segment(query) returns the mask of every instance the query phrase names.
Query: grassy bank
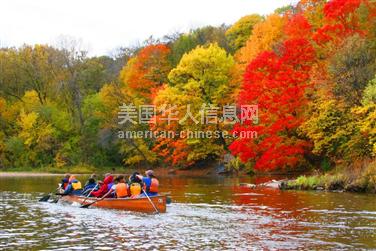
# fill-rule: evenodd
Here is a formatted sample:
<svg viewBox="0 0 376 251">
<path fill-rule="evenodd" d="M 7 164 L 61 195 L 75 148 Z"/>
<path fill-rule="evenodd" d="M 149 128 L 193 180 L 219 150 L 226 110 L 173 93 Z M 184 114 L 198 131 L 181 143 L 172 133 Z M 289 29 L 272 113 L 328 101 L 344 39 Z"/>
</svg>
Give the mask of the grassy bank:
<svg viewBox="0 0 376 251">
<path fill-rule="evenodd" d="M 284 189 L 312 190 L 323 190 L 334 191 L 336 190 L 354 192 L 361 192 L 376 193 L 376 161 L 374 161 L 369 163 L 365 163 L 359 166 L 354 164 L 350 166 L 344 167 L 340 167 L 333 171 L 325 174 L 321 174 L 308 176 L 300 176 L 294 180 L 289 181 L 284 183 L 283 186 Z"/>
</svg>

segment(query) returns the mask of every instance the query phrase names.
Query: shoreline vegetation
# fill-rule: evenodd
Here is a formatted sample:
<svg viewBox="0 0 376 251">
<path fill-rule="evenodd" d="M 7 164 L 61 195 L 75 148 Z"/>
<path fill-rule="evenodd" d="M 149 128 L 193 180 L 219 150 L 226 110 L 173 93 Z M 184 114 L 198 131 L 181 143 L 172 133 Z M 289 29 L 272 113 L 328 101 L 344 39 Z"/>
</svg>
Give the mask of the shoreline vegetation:
<svg viewBox="0 0 376 251">
<path fill-rule="evenodd" d="M 351 166 L 349 167 L 340 167 L 327 173 L 322 174 L 306 175 L 302 175 L 293 180 L 290 180 L 281 182 L 280 187 L 283 190 L 297 190 L 336 191 L 357 192 L 376 193 L 376 161 L 364 164 L 358 167 Z"/>
<path fill-rule="evenodd" d="M 152 169 L 160 176 L 172 175 L 185 176 L 203 176 L 218 175 L 215 165 L 211 164 L 207 166 L 198 168 L 178 169 L 162 167 L 157 167 L 153 168 L 149 167 L 133 167 L 113 166 L 97 167 L 86 165 L 79 165 L 68 167 L 59 168 L 53 167 L 29 168 L 12 168 L 0 169 L 0 176 L 41 176 L 60 175 L 68 173 L 79 175 L 86 175 L 95 173 L 100 175 L 104 175 L 105 173 L 122 174 L 131 174 L 135 171 L 144 171 L 148 169 Z M 246 175 L 245 170 L 242 174 Z"/>
</svg>

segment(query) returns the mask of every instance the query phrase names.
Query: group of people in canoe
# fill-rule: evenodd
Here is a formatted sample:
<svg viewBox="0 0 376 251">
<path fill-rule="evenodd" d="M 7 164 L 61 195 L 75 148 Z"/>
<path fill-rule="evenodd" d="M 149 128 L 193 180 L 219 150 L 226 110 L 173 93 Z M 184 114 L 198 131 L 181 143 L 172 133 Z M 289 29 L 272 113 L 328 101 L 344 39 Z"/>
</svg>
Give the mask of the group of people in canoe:
<svg viewBox="0 0 376 251">
<path fill-rule="evenodd" d="M 83 187 L 81 183 L 74 175 L 66 174 L 61 182 L 60 193 L 63 195 L 79 195 L 88 197 L 107 198 L 125 198 L 127 197 L 134 198 L 146 196 L 154 196 L 158 195 L 158 191 L 159 183 L 158 179 L 154 176 L 154 172 L 151 170 L 147 170 L 144 176 L 137 172 L 133 173 L 128 179 L 127 181 L 124 175 L 115 176 L 109 173 L 105 175 L 103 181 L 96 181 L 97 178 L 95 174 L 91 175 L 90 177 Z"/>
</svg>

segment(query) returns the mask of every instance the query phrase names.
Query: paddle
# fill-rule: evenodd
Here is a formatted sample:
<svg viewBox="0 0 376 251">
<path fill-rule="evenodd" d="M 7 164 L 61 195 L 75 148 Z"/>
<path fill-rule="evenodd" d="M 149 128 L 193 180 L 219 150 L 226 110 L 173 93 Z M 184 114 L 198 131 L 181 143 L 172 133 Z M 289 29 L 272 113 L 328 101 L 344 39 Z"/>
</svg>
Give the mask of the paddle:
<svg viewBox="0 0 376 251">
<path fill-rule="evenodd" d="M 58 203 L 58 202 L 61 197 L 58 197 L 56 198 L 52 201 L 49 203 Z"/>
<path fill-rule="evenodd" d="M 41 199 L 40 197 L 39 202 L 47 202 L 51 196 L 51 194 L 46 194 L 48 195 L 44 195 Z"/>
<path fill-rule="evenodd" d="M 58 201 L 59 201 L 61 197 L 69 195 L 70 194 L 59 193 L 55 193 L 55 195 L 59 196 L 61 196 L 54 199 L 54 200 L 49 203 L 58 203 Z"/>
<path fill-rule="evenodd" d="M 105 197 L 101 197 L 103 198 L 98 199 L 93 202 L 83 205 L 80 206 L 80 208 L 88 208 L 92 205 L 98 202 L 99 201 L 103 200 Z"/>
<path fill-rule="evenodd" d="M 60 184 L 59 183 L 59 187 L 58 187 L 52 192 L 43 196 L 43 197 L 39 199 L 39 202 L 47 202 L 50 198 L 52 193 L 53 193 L 60 188 Z"/>
<path fill-rule="evenodd" d="M 151 203 L 155 210 L 158 215 L 160 213 L 158 209 L 157 208 L 148 195 L 142 187 L 142 190 L 145 195 L 148 199 L 150 203 Z"/>
<path fill-rule="evenodd" d="M 81 204 L 83 205 L 90 196 L 95 189 L 96 189 L 99 184 L 98 182 L 96 185 L 90 192 Z"/>
</svg>

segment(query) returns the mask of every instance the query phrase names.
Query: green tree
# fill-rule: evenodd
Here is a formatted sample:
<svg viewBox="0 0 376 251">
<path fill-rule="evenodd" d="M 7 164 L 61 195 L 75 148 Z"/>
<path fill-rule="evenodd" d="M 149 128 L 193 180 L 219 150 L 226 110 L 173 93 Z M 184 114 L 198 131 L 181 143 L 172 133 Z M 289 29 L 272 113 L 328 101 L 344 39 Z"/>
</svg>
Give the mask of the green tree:
<svg viewBox="0 0 376 251">
<path fill-rule="evenodd" d="M 365 87 L 369 81 L 373 78 L 376 71 L 376 48 L 375 44 L 358 35 L 354 35 L 346 40 L 343 46 L 337 51 L 336 55 L 332 58 L 329 70 L 332 75 L 334 83 L 334 92 L 338 98 L 344 99 L 348 105 L 360 105 Z"/>
<path fill-rule="evenodd" d="M 365 105 L 372 103 L 376 103 L 376 75 L 375 78 L 370 81 L 369 82 L 364 91 L 363 95 L 362 104 Z"/>
<path fill-rule="evenodd" d="M 225 49 L 228 52 L 232 52 L 232 48 L 227 39 L 226 36 L 227 27 L 224 24 L 218 27 L 208 26 L 192 30 L 188 33 L 182 34 L 170 42 L 171 52 L 170 58 L 173 66 L 177 65 L 184 54 L 187 53 L 199 45 L 207 45 L 211 43 L 217 43 L 220 47 Z"/>
<path fill-rule="evenodd" d="M 234 50 L 235 51 L 239 49 L 244 46 L 249 37 L 252 32 L 254 25 L 262 21 L 263 19 L 260 15 L 256 14 L 251 14 L 253 15 L 248 15 L 241 18 L 229 28 L 226 32 L 226 36 L 229 41 L 230 44 Z"/>
</svg>

